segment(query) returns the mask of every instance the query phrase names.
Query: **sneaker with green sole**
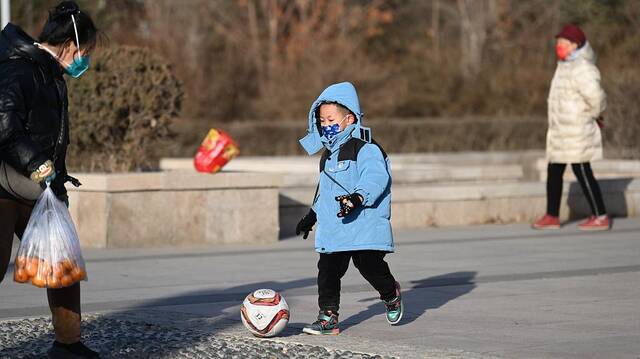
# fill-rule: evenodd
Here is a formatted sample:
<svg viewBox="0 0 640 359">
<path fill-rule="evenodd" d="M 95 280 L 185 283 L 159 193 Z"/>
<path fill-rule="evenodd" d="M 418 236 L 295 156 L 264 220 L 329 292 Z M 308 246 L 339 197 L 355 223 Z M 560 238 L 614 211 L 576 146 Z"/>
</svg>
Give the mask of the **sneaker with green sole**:
<svg viewBox="0 0 640 359">
<path fill-rule="evenodd" d="M 396 289 L 396 293 L 395 297 L 389 300 L 383 300 L 386 310 L 386 318 L 389 324 L 394 325 L 398 324 L 401 320 L 403 315 L 404 308 L 402 300 L 401 292 L 399 283 L 397 282 L 395 283 Z"/>
<path fill-rule="evenodd" d="M 316 321 L 304 327 L 303 332 L 308 334 L 315 335 L 336 335 L 340 333 L 338 317 L 337 313 L 334 313 L 330 311 L 325 312 L 321 310 Z"/>
</svg>

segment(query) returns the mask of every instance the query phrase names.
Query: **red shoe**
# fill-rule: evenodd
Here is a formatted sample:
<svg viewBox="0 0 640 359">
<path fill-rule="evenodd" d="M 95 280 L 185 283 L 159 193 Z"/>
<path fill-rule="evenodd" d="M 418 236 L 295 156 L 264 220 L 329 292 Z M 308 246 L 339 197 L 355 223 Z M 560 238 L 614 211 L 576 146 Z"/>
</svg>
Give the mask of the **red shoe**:
<svg viewBox="0 0 640 359">
<path fill-rule="evenodd" d="M 560 227 L 560 222 L 559 217 L 554 216 L 547 214 L 545 214 L 545 215 L 533 224 L 532 227 L 535 229 L 559 229 Z"/>
<path fill-rule="evenodd" d="M 605 230 L 609 230 L 611 227 L 610 218 L 606 215 L 598 217 L 594 216 L 589 217 L 586 221 L 577 226 L 582 230 L 600 231 Z"/>
</svg>

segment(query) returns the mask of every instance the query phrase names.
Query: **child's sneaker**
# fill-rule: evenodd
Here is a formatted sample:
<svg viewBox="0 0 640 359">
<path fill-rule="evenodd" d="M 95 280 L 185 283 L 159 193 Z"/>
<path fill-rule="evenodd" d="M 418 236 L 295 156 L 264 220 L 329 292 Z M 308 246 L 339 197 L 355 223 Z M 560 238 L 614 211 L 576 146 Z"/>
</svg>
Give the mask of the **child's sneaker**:
<svg viewBox="0 0 640 359">
<path fill-rule="evenodd" d="M 394 325 L 398 324 L 402 318 L 404 309 L 401 295 L 400 286 L 398 282 L 395 283 L 396 289 L 396 296 L 392 299 L 388 301 L 384 300 L 383 301 L 385 305 L 386 311 L 386 318 L 389 324 Z"/>
<path fill-rule="evenodd" d="M 339 326 L 338 315 L 330 311 L 325 312 L 321 310 L 316 321 L 304 327 L 303 332 L 308 334 L 317 335 L 336 335 L 340 333 Z"/>
</svg>

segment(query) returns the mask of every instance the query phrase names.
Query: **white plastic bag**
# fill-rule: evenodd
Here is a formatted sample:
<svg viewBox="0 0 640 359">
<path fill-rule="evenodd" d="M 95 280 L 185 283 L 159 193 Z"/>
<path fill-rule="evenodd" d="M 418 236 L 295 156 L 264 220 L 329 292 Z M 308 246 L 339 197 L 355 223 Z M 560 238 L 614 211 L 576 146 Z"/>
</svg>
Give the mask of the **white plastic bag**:
<svg viewBox="0 0 640 359">
<path fill-rule="evenodd" d="M 32 212 L 26 229 L 22 238 L 15 262 L 14 281 L 21 283 L 29 283 L 42 288 L 62 288 L 87 279 L 85 263 L 82 256 L 78 236 L 66 205 L 56 197 L 51 188 L 47 187 L 38 199 Z"/>
</svg>

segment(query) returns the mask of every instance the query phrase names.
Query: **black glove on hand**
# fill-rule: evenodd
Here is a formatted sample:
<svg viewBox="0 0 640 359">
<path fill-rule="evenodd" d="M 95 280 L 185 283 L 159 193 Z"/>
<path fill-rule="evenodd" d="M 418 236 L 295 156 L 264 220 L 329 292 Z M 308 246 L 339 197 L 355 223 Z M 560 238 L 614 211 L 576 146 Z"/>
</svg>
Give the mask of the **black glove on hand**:
<svg viewBox="0 0 640 359">
<path fill-rule="evenodd" d="M 304 232 L 303 239 L 307 239 L 310 231 L 311 231 L 317 220 L 316 214 L 314 210 L 310 209 L 308 213 L 301 219 L 297 225 L 296 230 L 296 235 L 299 235 Z"/>
<path fill-rule="evenodd" d="M 336 215 L 340 218 L 348 216 L 353 210 L 357 208 L 362 206 L 362 202 L 363 200 L 361 195 L 354 193 L 354 194 L 339 196 L 334 199 L 339 202 L 340 206 L 340 212 Z"/>
</svg>

